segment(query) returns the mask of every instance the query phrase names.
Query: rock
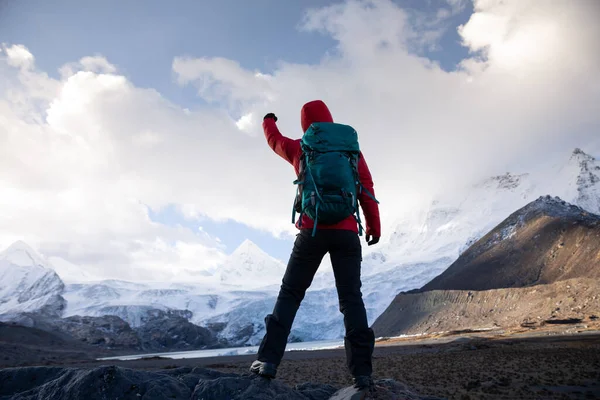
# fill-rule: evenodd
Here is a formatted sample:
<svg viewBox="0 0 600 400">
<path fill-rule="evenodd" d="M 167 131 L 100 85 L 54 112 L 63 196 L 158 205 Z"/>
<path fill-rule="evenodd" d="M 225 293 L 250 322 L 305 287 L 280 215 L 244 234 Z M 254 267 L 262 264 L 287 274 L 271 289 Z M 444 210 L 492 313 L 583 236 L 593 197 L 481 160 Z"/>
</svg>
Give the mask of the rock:
<svg viewBox="0 0 600 400">
<path fill-rule="evenodd" d="M 157 372 L 136 370 L 111 366 L 88 369 L 53 367 L 25 367 L 0 370 L 0 400 L 31 400 L 35 399 L 54 400 L 96 399 L 147 400 L 173 399 L 178 400 L 267 400 L 273 399 L 290 400 L 328 400 L 337 390 L 331 385 L 307 383 L 291 388 L 277 380 L 270 380 L 250 374 L 246 375 L 229 374 L 202 368 L 180 368 Z M 433 398 L 421 397 L 411 392 L 403 385 L 392 380 L 378 380 L 376 384 L 376 390 L 364 399 L 405 399 L 412 400 Z M 352 397 L 338 397 L 338 399 L 348 399 Z"/>
<path fill-rule="evenodd" d="M 85 343 L 104 348 L 115 349 L 140 349 L 140 341 L 136 334 L 126 322 L 117 316 L 108 316 L 99 317 L 79 316 L 74 316 L 54 321 L 54 324 L 58 327 L 60 331 L 69 335 Z"/>
<path fill-rule="evenodd" d="M 135 330 L 140 338 L 144 350 L 157 351 L 164 351 L 187 350 L 203 349 L 209 347 L 214 347 L 218 342 L 216 335 L 209 329 L 201 327 L 189 322 L 187 318 L 191 317 L 191 313 L 187 314 L 176 310 L 170 311 L 154 310 L 144 318 L 145 324 Z"/>
</svg>

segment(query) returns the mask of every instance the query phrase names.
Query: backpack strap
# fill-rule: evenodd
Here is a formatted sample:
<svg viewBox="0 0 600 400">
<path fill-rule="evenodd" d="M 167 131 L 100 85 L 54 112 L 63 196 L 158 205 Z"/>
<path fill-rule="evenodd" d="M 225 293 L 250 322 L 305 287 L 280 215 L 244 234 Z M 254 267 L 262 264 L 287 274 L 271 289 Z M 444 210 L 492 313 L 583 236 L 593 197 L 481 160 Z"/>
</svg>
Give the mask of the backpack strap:
<svg viewBox="0 0 600 400">
<path fill-rule="evenodd" d="M 307 152 L 306 156 L 305 171 L 310 178 L 313 183 L 315 182 L 310 169 L 309 160 L 309 156 L 310 156 Z M 322 201 L 323 201 L 320 192 L 316 186 L 315 184 L 315 191 L 319 200 Z"/>
<path fill-rule="evenodd" d="M 305 180 L 304 178 L 305 172 L 304 157 L 301 156 L 299 162 L 299 171 L 298 178 L 292 184 L 297 185 L 296 196 L 294 199 L 292 214 L 292 224 L 296 224 L 296 203 L 301 195 L 300 186 L 304 184 Z M 305 211 L 301 208 L 299 219 L 299 227 L 302 223 L 302 217 Z M 301 198 L 300 201 L 301 203 Z"/>
<path fill-rule="evenodd" d="M 296 192 L 296 196 L 294 199 L 294 201 L 292 213 L 292 224 L 295 224 L 296 220 L 295 221 L 296 211 L 296 202 L 300 194 L 300 185 L 304 183 L 304 181 L 296 180 L 293 183 L 293 184 L 298 185 Z"/>
<path fill-rule="evenodd" d="M 360 192 L 365 191 L 368 196 L 372 199 L 378 204 L 380 204 L 380 203 L 369 190 L 364 187 L 360 181 L 358 183 L 360 187 Z"/>
<path fill-rule="evenodd" d="M 360 213 L 358 202 L 358 200 L 356 200 L 355 207 L 355 219 L 358 225 L 359 229 L 359 236 L 362 236 L 363 231 L 363 227 L 361 222 Z"/>
<path fill-rule="evenodd" d="M 312 232 L 312 237 L 315 237 L 318 223 L 319 204 L 319 201 L 317 201 L 316 206 L 316 212 L 313 229 Z"/>
</svg>

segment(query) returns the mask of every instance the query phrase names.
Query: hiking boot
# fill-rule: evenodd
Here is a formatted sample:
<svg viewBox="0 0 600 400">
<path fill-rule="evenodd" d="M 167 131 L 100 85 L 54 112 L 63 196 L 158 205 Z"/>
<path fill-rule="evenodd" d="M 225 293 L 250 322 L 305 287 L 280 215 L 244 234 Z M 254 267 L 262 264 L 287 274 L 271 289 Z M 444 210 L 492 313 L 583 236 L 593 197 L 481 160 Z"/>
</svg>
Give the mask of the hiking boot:
<svg viewBox="0 0 600 400">
<path fill-rule="evenodd" d="M 273 379 L 275 378 L 277 371 L 277 365 L 267 362 L 257 360 L 252 363 L 250 368 L 250 372 L 257 374 L 266 378 Z"/>
<path fill-rule="evenodd" d="M 374 384 L 374 383 L 371 376 L 368 376 L 362 375 L 360 376 L 355 376 L 353 379 L 354 387 L 360 390 L 369 390 L 373 388 Z"/>
</svg>

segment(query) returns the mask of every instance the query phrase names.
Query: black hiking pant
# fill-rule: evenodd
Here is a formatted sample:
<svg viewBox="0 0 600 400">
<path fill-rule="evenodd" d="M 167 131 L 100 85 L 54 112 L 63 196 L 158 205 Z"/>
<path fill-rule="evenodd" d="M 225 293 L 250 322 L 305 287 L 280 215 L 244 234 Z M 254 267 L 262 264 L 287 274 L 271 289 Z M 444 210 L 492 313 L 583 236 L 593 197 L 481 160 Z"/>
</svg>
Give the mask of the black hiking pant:
<svg viewBox="0 0 600 400">
<path fill-rule="evenodd" d="M 258 360 L 279 365 L 284 352 L 294 319 L 301 303 L 325 254 L 329 251 L 332 264 L 339 301 L 340 310 L 344 317 L 345 333 L 344 341 L 348 368 L 353 376 L 372 375 L 372 356 L 374 345 L 374 334 L 368 325 L 365 307 L 362 299 L 360 273 L 362 260 L 360 238 L 356 233 L 346 230 L 318 230 L 314 238 L 311 229 L 305 229 L 298 234 L 283 278 L 279 294 L 272 313 L 265 317 L 266 331 L 258 351 Z"/>
</svg>

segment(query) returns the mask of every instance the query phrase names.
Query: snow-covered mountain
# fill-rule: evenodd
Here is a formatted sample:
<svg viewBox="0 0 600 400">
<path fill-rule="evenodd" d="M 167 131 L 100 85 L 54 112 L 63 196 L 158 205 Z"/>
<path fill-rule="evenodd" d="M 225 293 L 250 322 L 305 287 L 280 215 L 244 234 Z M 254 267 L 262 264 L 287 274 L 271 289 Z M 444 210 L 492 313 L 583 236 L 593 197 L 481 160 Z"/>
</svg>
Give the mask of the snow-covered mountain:
<svg viewBox="0 0 600 400">
<path fill-rule="evenodd" d="M 228 286 L 236 286 L 246 289 L 244 290 L 264 287 L 280 283 L 286 266 L 278 260 L 270 256 L 250 240 L 245 240 L 232 254 L 228 256 L 224 264 L 220 266 L 217 271 L 221 284 Z"/>
<path fill-rule="evenodd" d="M 25 243 L 18 241 L 0 253 L 0 314 L 12 314 L 24 312 L 38 312 L 53 316 L 60 316 L 65 306 L 65 301 L 63 297 L 64 285 L 58 275 L 48 266 L 47 262 Z"/>
<path fill-rule="evenodd" d="M 382 264 L 392 266 L 400 262 L 423 262 L 444 257 L 455 259 L 472 244 L 513 212 L 540 197 L 547 195 L 557 196 L 594 214 L 600 214 L 600 162 L 579 149 L 575 149 L 566 161 L 540 171 L 516 174 L 509 173 L 489 178 L 465 190 L 461 190 L 441 196 L 418 212 L 412 211 L 395 223 L 391 234 L 378 250 L 365 256 L 366 259 L 382 260 Z"/>
<path fill-rule="evenodd" d="M 565 200 L 579 206 L 588 211 L 596 214 L 600 214 L 600 162 L 580 149 L 575 149 L 567 163 L 555 167 L 556 173 L 556 178 L 549 177 L 549 182 L 548 192 Z"/>
</svg>

